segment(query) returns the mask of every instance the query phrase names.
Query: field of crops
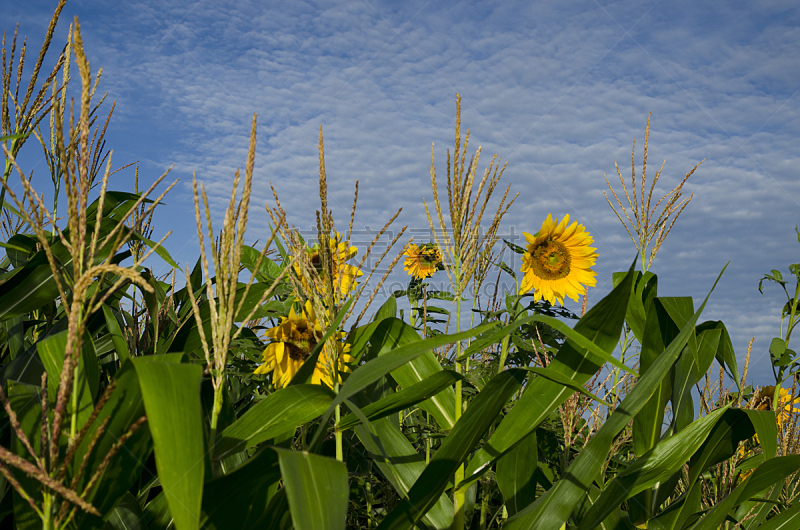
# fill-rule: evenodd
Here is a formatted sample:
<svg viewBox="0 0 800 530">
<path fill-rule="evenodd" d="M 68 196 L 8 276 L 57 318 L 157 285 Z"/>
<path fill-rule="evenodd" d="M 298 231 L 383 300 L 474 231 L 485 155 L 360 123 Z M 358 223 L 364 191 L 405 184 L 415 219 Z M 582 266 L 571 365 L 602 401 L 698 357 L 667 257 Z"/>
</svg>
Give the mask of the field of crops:
<svg viewBox="0 0 800 530">
<path fill-rule="evenodd" d="M 789 344 L 799 317 L 800 263 L 766 274 L 758 287 L 784 291 L 787 297 L 769 349 L 774 380 L 757 387 L 748 378 L 750 350 L 740 367 L 724 322 L 703 320 L 704 302 L 695 308 L 691 295 L 662 297 L 650 265 L 691 196 L 683 192 L 696 166 L 663 197 L 652 195 L 661 173 L 647 168 L 649 121 L 642 152 L 632 151 L 632 168 L 607 183 L 606 198 L 631 237 L 631 267 L 614 275 L 612 292 L 588 308 L 589 288 L 596 284 L 594 239 L 576 217 L 548 215 L 526 228 L 524 247 L 501 240 L 497 230 L 518 195 L 501 183 L 505 167 L 496 157 L 487 163 L 462 129 L 459 98 L 453 150 L 432 153 L 430 200 L 422 202 L 433 238 L 411 242 L 392 216 L 370 245 L 359 248 L 351 241 L 358 202 L 358 182 L 349 219 L 334 219 L 329 208 L 322 129 L 319 133 L 319 199 L 316 238 L 303 239 L 276 194 L 267 209 L 273 230 L 256 245 L 246 242 L 258 125 L 254 115 L 245 170 L 234 175 L 227 211 L 213 212 L 202 183 L 193 182 L 198 245 L 195 267 L 181 268 L 169 254 L 169 240 L 153 241 L 153 213 L 171 188 L 165 174 L 143 192 L 137 179 L 127 191 L 107 188 L 115 167 L 103 137 L 114 109 L 103 101 L 100 77 L 87 58 L 77 18 L 52 72 L 41 70 L 46 54 L 63 46 L 51 37 L 65 1 L 57 7 L 41 52 L 27 55 L 21 36 L 3 38 L 2 142 L 5 162 L 0 203 L 4 256 L 0 265 L 0 346 L 2 417 L 0 432 L 0 519 L 4 527 L 57 529 L 342 528 L 528 529 L 800 529 L 800 440 L 797 356 Z M 16 163 L 22 150 L 45 152 L 51 182 Z M 391 273 L 407 275 L 407 287 L 386 297 L 376 296 Z M 498 258 L 508 247 L 522 264 L 520 273 Z M 172 272 L 156 277 L 149 262 L 167 262 Z M 395 235 L 387 248 L 374 244 L 391 228 Z M 583 304 L 579 315 L 564 307 L 566 298 Z M 432 289 L 434 276 L 449 288 Z"/>
</svg>

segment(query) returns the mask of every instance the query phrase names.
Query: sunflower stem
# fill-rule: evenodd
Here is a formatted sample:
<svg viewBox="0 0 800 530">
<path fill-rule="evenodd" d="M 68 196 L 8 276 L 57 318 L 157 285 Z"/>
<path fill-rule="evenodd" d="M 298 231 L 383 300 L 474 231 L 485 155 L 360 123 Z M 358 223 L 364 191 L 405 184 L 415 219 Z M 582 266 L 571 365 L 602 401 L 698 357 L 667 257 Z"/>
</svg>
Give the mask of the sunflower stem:
<svg viewBox="0 0 800 530">
<path fill-rule="evenodd" d="M 336 459 L 341 462 L 343 462 L 343 456 L 342 433 L 339 429 L 339 425 L 341 418 L 341 404 L 337 404 L 334 411 L 335 423 L 334 427 L 336 451 Z M 339 389 L 338 377 L 335 383 L 335 390 L 337 394 Z"/>
</svg>

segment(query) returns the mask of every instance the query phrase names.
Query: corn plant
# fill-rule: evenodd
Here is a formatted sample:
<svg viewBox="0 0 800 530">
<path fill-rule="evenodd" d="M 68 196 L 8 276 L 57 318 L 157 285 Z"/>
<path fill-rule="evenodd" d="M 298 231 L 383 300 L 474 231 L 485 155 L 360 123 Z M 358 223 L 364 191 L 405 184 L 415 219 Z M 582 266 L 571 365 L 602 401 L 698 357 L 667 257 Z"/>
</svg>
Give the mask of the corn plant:
<svg viewBox="0 0 800 530">
<path fill-rule="evenodd" d="M 329 180 L 320 128 L 317 240 L 304 240 L 275 192 L 270 235 L 259 244 L 247 239 L 257 134 L 254 115 L 243 173 L 237 172 L 220 223 L 198 175 L 192 181 L 199 246 L 195 266 L 180 267 L 171 257 L 152 214 L 172 186 L 155 195 L 165 175 L 141 193 L 138 166 L 116 166 L 103 138 L 114 107 L 101 122 L 100 75 L 93 74 L 77 18 L 52 72 L 41 83 L 38 74 L 64 4 L 58 3 L 29 86 L 20 92 L 22 61 L 14 37 L 3 57 L 2 141 L 5 164 L 0 201 L 5 255 L 0 264 L 0 519 L 5 527 L 61 529 L 342 528 L 728 529 L 800 528 L 797 359 L 789 341 L 798 321 L 798 293 L 777 269 L 761 279 L 782 286 L 786 295 L 778 335 L 768 347 L 775 377 L 768 385 L 749 381 L 750 348 L 741 374 L 727 327 L 701 318 L 714 286 L 697 308 L 691 296 L 660 296 L 653 258 L 689 198 L 681 199 L 682 188 L 692 171 L 656 206 L 649 205 L 659 170 L 645 195 L 647 134 L 641 180 L 617 202 L 638 252 L 628 270 L 614 274 L 612 291 L 588 307 L 598 254 L 586 229 L 566 216 L 543 215 L 539 232 L 526 233 L 526 247 L 505 243 L 521 261 L 521 277 L 499 257 L 497 229 L 513 201 L 508 187 L 496 206 L 490 203 L 504 169 L 494 159 L 480 179 L 477 175 L 479 149 L 468 164 L 457 99 L 455 148 L 447 166 L 447 203 L 441 198 L 432 160 L 433 214 L 424 203 L 433 234 L 432 242 L 403 241 L 403 226 L 375 260 L 368 260 L 395 221 L 396 213 L 364 249 L 353 243 L 359 183 L 348 222 L 336 224 L 327 202 Z M 21 165 L 20 150 L 36 144 L 44 151 L 54 188 L 52 207 Z M 411 277 L 407 290 L 379 299 L 379 290 L 400 260 Z M 496 281 L 491 300 L 471 300 L 474 319 L 462 328 L 461 308 L 473 286 Z M 131 173 L 132 191 L 110 191 L 110 175 Z M 436 274 L 448 277 L 451 291 L 429 291 L 424 281 Z M 160 258 L 171 270 L 157 278 L 147 263 Z M 70 69 L 77 70 L 76 104 L 71 103 Z M 582 303 L 579 313 L 564 307 L 566 297 Z M 413 313 L 404 315 L 397 302 L 407 296 Z M 502 289 L 504 274 L 514 279 L 514 289 Z M 442 301 L 456 305 L 454 322 Z"/>
</svg>

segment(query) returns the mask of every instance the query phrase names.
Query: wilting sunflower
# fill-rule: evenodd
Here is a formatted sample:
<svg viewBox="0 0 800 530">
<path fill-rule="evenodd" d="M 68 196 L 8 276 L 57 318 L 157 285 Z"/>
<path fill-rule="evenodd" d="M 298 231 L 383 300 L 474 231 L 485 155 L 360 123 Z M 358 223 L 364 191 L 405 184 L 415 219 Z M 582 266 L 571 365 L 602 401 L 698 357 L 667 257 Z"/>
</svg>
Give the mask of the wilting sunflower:
<svg viewBox="0 0 800 530">
<path fill-rule="evenodd" d="M 298 315 L 292 307 L 288 317 L 282 317 L 280 324 L 266 331 L 266 336 L 272 340 L 261 355 L 263 363 L 255 370 L 254 374 L 265 374 L 273 371 L 273 384 L 280 388 L 286 387 L 316 346 L 318 337 L 322 337 L 324 333 L 317 319 L 310 301 L 306 301 L 305 310 Z M 324 384 L 333 388 L 333 367 L 338 357 L 338 373 L 349 372 L 347 364 L 355 360 L 349 355 L 350 345 L 342 342 L 345 332 L 334 333 L 337 351 L 333 352 L 329 343 L 325 345 L 318 359 L 312 378 L 312 384 Z"/>
<path fill-rule="evenodd" d="M 800 397 L 793 397 L 790 390 L 786 388 L 781 388 L 779 394 L 777 407 L 779 412 L 776 415 L 776 420 L 779 430 L 786 421 L 790 419 L 791 414 L 800 412 L 800 409 L 792 406 L 800 402 Z M 775 390 L 775 386 L 767 386 L 757 391 L 754 408 L 758 410 L 772 410 Z"/>
<path fill-rule="evenodd" d="M 339 295 L 346 297 L 357 285 L 356 279 L 364 274 L 357 266 L 345 263 L 357 254 L 358 248 L 352 245 L 348 247 L 347 243 L 343 241 L 340 233 L 335 231 L 335 236 L 330 237 L 329 242 L 332 256 L 333 284 Z M 308 258 L 317 273 L 315 280 L 317 293 L 323 293 L 327 291 L 327 283 L 323 269 L 323 265 L 320 246 L 317 244 L 312 248 L 307 249 Z M 300 272 L 299 267 L 295 264 L 295 269 L 305 288 L 308 289 L 306 282 Z"/>
<path fill-rule="evenodd" d="M 800 402 L 800 397 L 794 397 L 789 389 L 785 388 L 781 388 L 778 400 L 778 414 L 776 414 L 776 422 L 779 432 L 779 437 L 784 424 L 790 420 L 792 414 L 800 413 L 800 409 L 793 406 Z M 756 391 L 753 402 L 752 408 L 756 410 L 769 411 L 773 410 L 773 403 L 775 390 L 775 386 L 767 386 Z M 737 455 L 740 460 L 755 454 L 754 449 L 746 449 L 744 444 L 738 448 Z M 741 475 L 741 481 L 753 474 L 753 470 L 748 470 Z M 753 436 L 754 445 L 761 445 L 757 434 Z"/>
<path fill-rule="evenodd" d="M 535 290 L 534 301 L 544 299 L 555 305 L 556 299 L 562 306 L 566 295 L 578 302 L 580 295 L 584 293 L 584 286 L 594 286 L 596 282 L 596 273 L 591 269 L 597 258 L 596 249 L 589 246 L 593 243 L 593 239 L 583 226 L 575 222 L 569 225 L 569 214 L 559 223 L 549 213 L 539 232 L 534 235 L 523 233 L 528 243 L 526 252 L 522 256 L 523 263 L 521 269 L 524 275 L 520 288 L 520 294 Z"/>
<path fill-rule="evenodd" d="M 436 245 L 431 243 L 427 243 L 419 246 L 412 244 L 406 250 L 405 255 L 404 270 L 417 279 L 424 279 L 432 276 L 438 269 L 443 260 L 442 253 Z"/>
</svg>

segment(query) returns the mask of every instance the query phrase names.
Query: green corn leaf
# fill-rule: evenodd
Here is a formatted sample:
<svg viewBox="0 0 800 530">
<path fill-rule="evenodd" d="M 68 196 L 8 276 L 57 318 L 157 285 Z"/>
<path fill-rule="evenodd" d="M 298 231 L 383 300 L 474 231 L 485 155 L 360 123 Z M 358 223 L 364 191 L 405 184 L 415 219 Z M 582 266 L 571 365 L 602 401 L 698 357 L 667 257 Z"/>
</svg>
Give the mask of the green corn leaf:
<svg viewBox="0 0 800 530">
<path fill-rule="evenodd" d="M 388 354 L 382 355 L 360 366 L 352 372 L 331 404 L 331 409 L 391 372 L 393 376 L 397 369 L 408 365 L 418 358 L 434 348 L 469 338 L 485 330 L 488 325 L 483 325 L 461 333 L 449 335 L 442 335 L 423 340 L 413 341 L 392 351 Z M 397 382 L 409 389 L 418 381 L 422 381 L 430 375 L 417 372 L 417 378 L 411 378 L 411 384 L 405 385 L 399 381 Z M 437 371 L 432 371 L 433 376 Z M 439 367 L 439 371 L 443 370 Z"/>
<path fill-rule="evenodd" d="M 560 480 L 534 503 L 507 521 L 505 528 L 512 530 L 533 528 L 545 530 L 556 530 L 564 524 L 576 505 L 580 502 L 604 464 L 613 441 L 656 391 L 694 332 L 694 326 L 708 300 L 709 294 L 702 305 L 677 336 L 651 366 L 650 370 L 639 379 L 616 410 L 612 413 L 568 468 L 569 480 Z"/>
<path fill-rule="evenodd" d="M 40 437 L 39 432 L 42 414 L 40 387 L 12 381 L 8 381 L 1 391 L 6 392 L 12 409 L 16 414 L 22 430 L 27 437 L 36 453 L 40 453 Z M 9 489 L 6 495 L 13 495 L 13 517 L 15 528 L 35 530 L 42 527 L 41 519 L 28 503 L 18 494 Z M 15 472 L 16 479 L 23 488 L 36 502 L 38 506 L 42 505 L 41 485 L 38 481 L 20 472 Z M 8 425 L 10 444 L 9 448 L 18 456 L 30 462 L 34 461 L 23 443 L 17 436 L 15 430 Z M 4 424 L 9 421 L 4 417 Z"/>
<path fill-rule="evenodd" d="M 800 469 L 800 455 L 791 455 L 769 459 L 762 464 L 748 477 L 727 496 L 706 513 L 698 522 L 691 526 L 691 530 L 716 530 L 727 517 L 741 503 L 774 486 L 780 486 L 785 478 Z"/>
<path fill-rule="evenodd" d="M 579 347 L 588 350 L 605 361 L 630 374 L 635 375 L 634 371 L 623 363 L 605 351 L 585 336 L 568 326 L 561 320 L 545 315 L 537 314 L 522 318 L 493 335 L 473 344 L 459 356 L 459 360 L 462 360 L 494 343 L 498 342 L 506 335 L 520 326 L 532 322 L 542 322 L 552 327 L 566 336 L 568 340 L 572 341 Z"/>
<path fill-rule="evenodd" d="M 346 526 L 346 517 L 348 497 L 347 469 L 343 463 L 330 458 L 303 451 L 297 451 L 275 448 L 278 456 L 282 480 L 285 488 L 294 527 L 300 530 L 344 530 Z"/>
<path fill-rule="evenodd" d="M 325 412 L 333 400 L 334 394 L 329 388 L 321 385 L 295 385 L 276 391 L 252 407 L 218 435 L 214 450 L 214 459 L 221 459 L 244 450 L 257 444 L 295 430 L 297 426 L 313 420 Z"/>
<path fill-rule="evenodd" d="M 90 344 L 85 336 L 81 353 L 78 357 L 78 371 L 75 379 L 74 390 L 78 393 L 75 397 L 77 405 L 76 414 L 76 432 L 81 429 L 90 416 L 94 406 L 94 395 L 97 391 L 97 386 L 99 379 L 99 369 L 96 356 Z M 67 330 L 38 341 L 36 345 L 41 360 L 47 372 L 48 378 L 48 396 L 57 396 L 67 343 Z M 67 405 L 67 418 L 64 429 L 71 429 L 70 420 L 73 410 L 72 398 Z"/>
<path fill-rule="evenodd" d="M 199 528 L 205 468 L 205 450 L 202 411 L 200 401 L 200 386 L 203 368 L 199 365 L 181 364 L 163 361 L 161 356 L 137 357 L 133 362 L 138 376 L 154 446 L 158 473 L 177 530 L 193 530 Z"/>
<path fill-rule="evenodd" d="M 443 369 L 436 357 L 430 350 L 434 348 L 472 337 L 486 329 L 474 329 L 475 333 L 469 332 L 462 333 L 459 337 L 442 335 L 423 341 L 413 327 L 396 318 L 386 318 L 378 323 L 371 336 L 370 341 L 372 348 L 367 354 L 370 359 L 387 357 L 382 363 L 394 364 L 391 370 L 392 377 L 402 388 L 408 388 Z M 455 407 L 455 394 L 453 390 L 446 390 L 419 404 L 420 408 L 432 415 L 443 430 L 451 429 L 455 421 L 454 413 Z M 387 358 L 393 358 L 400 352 L 407 352 L 412 343 L 420 345 L 419 355 L 412 353 L 407 363 L 394 363 Z"/>
<path fill-rule="evenodd" d="M 728 409 L 727 405 L 694 422 L 679 433 L 663 440 L 615 477 L 605 488 L 596 502 L 583 519 L 577 529 L 586 530 L 594 528 L 627 499 L 648 488 L 669 478 L 672 474 L 683 466 L 705 441 L 717 422 Z"/>
<path fill-rule="evenodd" d="M 116 352 L 121 362 L 130 359 L 131 357 L 127 342 L 123 334 L 116 317 L 112 308 L 105 304 L 102 307 L 103 313 L 108 331 L 110 335 Z"/>
<path fill-rule="evenodd" d="M 496 459 L 507 451 L 534 429 L 575 392 L 571 389 L 542 377 L 537 377 L 527 385 L 526 390 L 516 404 L 502 421 L 484 447 L 477 452 L 470 461 L 465 474 L 467 482 L 475 480 Z M 625 279 L 583 316 L 573 329 L 589 339 L 607 353 L 612 352 L 618 341 L 630 296 L 634 275 L 632 267 Z M 572 342 L 567 341 L 550 363 L 547 369 L 558 372 L 581 386 L 585 385 L 603 365 L 602 359 L 592 354 L 590 350 L 576 347 Z"/>
<path fill-rule="evenodd" d="M 373 462 L 394 488 L 401 497 L 406 497 L 409 491 L 426 468 L 425 461 L 406 437 L 399 429 L 396 422 L 392 422 L 388 417 L 371 422 L 369 425 L 360 424 L 355 427 L 356 434 L 370 455 Z M 440 530 L 448 530 L 452 527 L 453 519 L 453 503 L 446 494 L 441 494 L 431 509 L 423 516 L 423 522 L 430 527 Z"/>
<path fill-rule="evenodd" d="M 758 530 L 791 530 L 796 528 L 800 528 L 800 503 L 795 503 L 792 507 L 782 510 L 779 514 L 760 526 L 758 526 Z"/>
<path fill-rule="evenodd" d="M 513 515 L 533 502 L 536 497 L 536 472 L 538 468 L 538 453 L 536 431 L 528 435 L 497 461 L 496 470 L 497 484 L 503 495 L 504 502 L 509 514 Z"/>
<path fill-rule="evenodd" d="M 86 471 L 80 480 L 78 490 L 84 488 L 90 478 L 96 471 L 113 445 L 126 433 L 134 422 L 146 414 L 137 375 L 132 362 L 124 362 L 115 375 L 116 387 L 93 423 L 89 428 L 85 437 L 77 449 L 71 467 L 73 476 L 86 458 Z M 148 422 L 144 423 L 115 455 L 99 480 L 92 493 L 87 499 L 103 514 L 112 509 L 119 498 L 138 480 L 144 465 L 153 449 Z M 81 528 L 84 523 L 89 527 L 102 525 L 101 519 L 78 510 L 76 514 L 76 526 Z M 108 418 L 108 424 L 100 434 L 96 445 L 91 453 L 87 454 L 91 442 L 100 427 Z"/>
<path fill-rule="evenodd" d="M 136 498 L 129 492 L 125 492 L 122 496 L 117 504 L 108 516 L 105 524 L 102 530 L 147 530 L 147 527 L 143 520 L 144 516 L 143 512 Z"/>
<path fill-rule="evenodd" d="M 521 369 L 509 369 L 493 377 L 480 393 L 471 401 L 470 405 L 453 428 L 409 492 L 408 498 L 402 501 L 380 524 L 379 529 L 410 529 L 420 522 L 424 514 L 434 506 L 458 467 L 467 457 L 494 422 L 497 416 L 525 379 L 527 372 Z"/>
<path fill-rule="evenodd" d="M 348 398 L 368 385 L 380 379 L 390 372 L 394 380 L 404 388 L 408 388 L 443 370 L 437 359 L 429 350 L 441 346 L 469 338 L 484 331 L 485 327 L 479 326 L 472 330 L 454 335 L 440 335 L 422 341 L 414 328 L 396 318 L 387 318 L 377 323 L 371 331 L 370 337 L 371 349 L 366 353 L 370 361 L 351 374 L 341 392 L 345 392 L 341 399 Z M 443 429 L 447 430 L 451 428 L 454 422 L 455 395 L 453 389 L 446 389 L 419 404 L 420 408 L 432 415 Z"/>
<path fill-rule="evenodd" d="M 264 519 L 271 516 L 267 512 L 267 505 L 270 500 L 270 488 L 278 483 L 281 477 L 277 454 L 270 448 L 265 448 L 241 466 L 229 474 L 217 478 L 205 483 L 203 495 L 203 511 L 208 520 L 219 530 L 230 528 L 241 530 L 248 528 L 259 528 L 265 523 Z"/>
<path fill-rule="evenodd" d="M 451 386 L 458 380 L 463 380 L 463 376 L 449 370 L 443 370 L 432 375 L 422 381 L 400 391 L 390 395 L 376 402 L 371 403 L 361 408 L 361 412 L 370 420 L 382 418 L 406 409 L 434 396 L 445 389 Z M 339 430 L 346 430 L 362 422 L 353 414 L 349 414 L 341 419 L 338 425 Z"/>
</svg>

